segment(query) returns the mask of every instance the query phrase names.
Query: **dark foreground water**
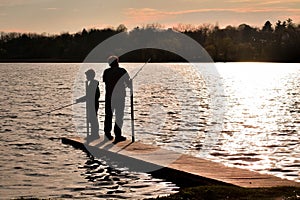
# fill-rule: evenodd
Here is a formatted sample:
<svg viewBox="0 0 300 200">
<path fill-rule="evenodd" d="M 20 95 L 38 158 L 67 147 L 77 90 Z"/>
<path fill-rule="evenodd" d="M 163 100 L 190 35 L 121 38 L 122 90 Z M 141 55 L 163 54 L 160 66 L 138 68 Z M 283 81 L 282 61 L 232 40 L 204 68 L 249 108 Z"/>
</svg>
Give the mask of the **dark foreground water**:
<svg viewBox="0 0 300 200">
<path fill-rule="evenodd" d="M 300 68 L 299 64 L 241 63 L 216 64 L 220 77 L 200 75 L 189 64 L 148 64 L 135 80 L 136 137 L 143 142 L 157 145 L 177 151 L 221 162 L 227 165 L 245 168 L 300 182 L 300 99 L 299 80 Z M 136 199 L 165 195 L 178 191 L 176 185 L 153 178 L 147 173 L 130 172 L 117 166 L 109 167 L 104 161 L 88 157 L 84 152 L 62 144 L 60 138 L 64 136 L 84 136 L 84 103 L 55 112 L 50 115 L 39 115 L 57 107 L 71 103 L 74 98 L 84 94 L 84 77 L 81 73 L 79 64 L 0 64 L 1 85 L 0 108 L 1 113 L 0 136 L 1 141 L 0 168 L 0 197 L 4 199 L 23 197 L 60 198 L 69 198 Z M 129 108 L 127 105 L 125 115 L 124 134 L 130 138 Z M 88 66 L 96 69 L 97 77 L 99 81 L 106 64 L 96 64 Z M 132 76 L 141 64 L 124 64 Z M 100 130 L 103 123 L 103 107 L 101 105 L 99 114 Z M 101 82 L 101 97 L 102 99 L 104 88 Z"/>
<path fill-rule="evenodd" d="M 78 65 L 70 64 L 0 64 L 1 88 L 0 107 L 1 115 L 0 136 L 1 140 L 0 169 L 0 198 L 6 199 L 22 197 L 56 198 L 105 199 L 142 199 L 148 197 L 155 197 L 169 194 L 178 190 L 174 184 L 155 179 L 146 173 L 130 172 L 125 169 L 111 168 L 104 161 L 90 159 L 84 152 L 62 144 L 60 138 L 64 136 L 77 136 L 72 120 L 71 108 L 64 109 L 51 115 L 38 115 L 57 106 L 67 104 L 71 101 L 74 78 L 78 69 Z"/>
</svg>

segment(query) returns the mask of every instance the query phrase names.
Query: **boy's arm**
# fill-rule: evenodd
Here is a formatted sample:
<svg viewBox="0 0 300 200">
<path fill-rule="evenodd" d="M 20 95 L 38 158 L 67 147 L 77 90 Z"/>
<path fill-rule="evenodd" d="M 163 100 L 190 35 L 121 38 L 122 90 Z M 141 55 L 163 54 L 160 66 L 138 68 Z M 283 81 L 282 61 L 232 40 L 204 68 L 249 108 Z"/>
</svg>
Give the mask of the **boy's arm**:
<svg viewBox="0 0 300 200">
<path fill-rule="evenodd" d="M 79 103 L 87 101 L 86 100 L 86 96 L 82 96 L 84 97 L 81 97 L 77 99 L 76 98 L 76 103 Z"/>
</svg>

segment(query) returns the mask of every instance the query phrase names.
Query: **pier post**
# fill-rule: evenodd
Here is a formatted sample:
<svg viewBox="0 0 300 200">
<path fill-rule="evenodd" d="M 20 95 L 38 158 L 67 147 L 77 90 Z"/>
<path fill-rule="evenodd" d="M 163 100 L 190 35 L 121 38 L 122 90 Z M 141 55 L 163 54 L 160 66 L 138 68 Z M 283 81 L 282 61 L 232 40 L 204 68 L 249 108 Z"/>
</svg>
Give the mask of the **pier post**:
<svg viewBox="0 0 300 200">
<path fill-rule="evenodd" d="M 89 126 L 88 111 L 88 101 L 86 98 L 86 127 L 87 139 L 89 136 Z M 86 96 L 87 98 L 88 85 L 88 81 L 85 81 Z"/>
<path fill-rule="evenodd" d="M 135 138 L 134 125 L 134 107 L 133 102 L 134 104 L 133 99 L 133 81 L 131 78 L 130 96 L 131 112 L 131 121 L 132 137 L 132 142 L 135 142 Z"/>
</svg>

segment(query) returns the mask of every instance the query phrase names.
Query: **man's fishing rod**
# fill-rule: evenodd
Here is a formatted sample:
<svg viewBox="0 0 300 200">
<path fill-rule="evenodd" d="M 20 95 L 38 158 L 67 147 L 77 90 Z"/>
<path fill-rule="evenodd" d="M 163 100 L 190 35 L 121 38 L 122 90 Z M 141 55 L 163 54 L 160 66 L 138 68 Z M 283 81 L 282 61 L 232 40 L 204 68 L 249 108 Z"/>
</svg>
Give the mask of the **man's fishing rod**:
<svg viewBox="0 0 300 200">
<path fill-rule="evenodd" d="M 151 59 L 150 57 L 143 65 L 130 80 L 131 80 L 130 94 L 131 110 L 131 120 L 132 136 L 132 142 L 136 141 L 135 140 L 134 122 L 134 112 L 133 97 L 133 80 L 139 73 L 144 67 Z"/>
<path fill-rule="evenodd" d="M 145 65 L 151 61 L 151 58 L 149 58 L 143 65 L 136 73 L 131 79 L 132 80 L 135 78 L 144 67 Z"/>
</svg>

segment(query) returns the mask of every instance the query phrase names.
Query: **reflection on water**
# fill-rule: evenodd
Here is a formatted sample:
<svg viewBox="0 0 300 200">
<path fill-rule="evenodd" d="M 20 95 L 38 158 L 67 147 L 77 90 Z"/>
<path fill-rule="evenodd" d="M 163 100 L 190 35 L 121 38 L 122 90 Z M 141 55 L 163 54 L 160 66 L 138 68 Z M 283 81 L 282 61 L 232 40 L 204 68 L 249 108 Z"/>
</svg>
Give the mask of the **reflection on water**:
<svg viewBox="0 0 300 200">
<path fill-rule="evenodd" d="M 216 83 L 213 76 L 204 78 L 188 64 L 159 64 L 149 63 L 134 81 L 135 92 L 136 138 L 141 141 L 206 158 L 229 165 L 246 168 L 264 173 L 268 173 L 300 182 L 300 146 L 299 142 L 300 118 L 299 64 L 234 63 L 216 64 L 220 74 L 224 92 L 220 101 L 213 106 L 214 92 L 220 85 L 208 89 L 209 83 Z M 177 190 L 173 184 L 154 179 L 147 174 L 129 172 L 125 169 L 109 168 L 104 161 L 90 158 L 80 151 L 68 146 L 62 145 L 59 138 L 76 134 L 85 135 L 84 104 L 79 104 L 71 108 L 67 108 L 48 115 L 37 116 L 59 106 L 71 103 L 73 97 L 81 96 L 84 91 L 84 74 L 81 83 L 72 87 L 80 64 L 0 64 L 1 85 L 0 106 L 1 116 L 0 133 L 2 154 L 0 154 L 1 178 L 0 194 L 4 197 L 11 198 L 22 196 L 80 198 L 141 198 L 168 194 Z M 124 134 L 130 138 L 130 107 L 126 107 Z M 105 64 L 95 65 L 97 75 L 96 79 L 100 80 Z M 123 64 L 132 75 L 140 64 Z M 223 119 L 213 117 L 214 109 L 224 110 Z M 100 107 L 99 118 L 100 125 L 103 126 L 103 107 Z M 100 84 L 100 91 L 104 92 L 104 85 Z"/>
<path fill-rule="evenodd" d="M 299 84 L 300 64 L 253 63 L 235 64 L 227 64 L 224 69 L 221 63 L 218 68 L 224 79 L 224 86 L 227 95 L 226 99 L 228 103 L 227 112 L 225 116 L 224 128 L 218 145 L 210 158 L 231 165 L 243 167 L 265 173 L 270 173 L 280 177 L 286 178 L 300 182 L 300 144 L 299 140 L 300 122 L 300 95 Z"/>
<path fill-rule="evenodd" d="M 143 173 L 134 172 L 130 172 L 125 168 L 120 168 L 116 165 L 112 168 L 107 165 L 104 161 L 91 158 L 83 165 L 78 168 L 87 169 L 83 175 L 92 185 L 82 188 L 78 187 L 74 187 L 73 190 L 82 190 L 80 197 L 89 197 L 89 194 L 91 194 L 95 197 L 106 199 L 142 199 L 146 197 L 152 197 L 163 196 L 175 192 L 178 188 L 173 184 L 157 179 L 152 178 L 149 174 Z"/>
</svg>

